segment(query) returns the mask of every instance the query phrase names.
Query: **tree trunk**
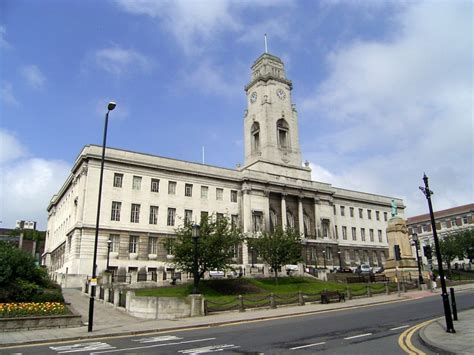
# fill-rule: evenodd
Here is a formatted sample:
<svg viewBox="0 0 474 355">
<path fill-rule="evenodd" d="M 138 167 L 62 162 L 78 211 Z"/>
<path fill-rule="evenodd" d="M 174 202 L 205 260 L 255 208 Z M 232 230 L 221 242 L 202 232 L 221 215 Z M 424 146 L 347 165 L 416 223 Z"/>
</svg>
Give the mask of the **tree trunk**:
<svg viewBox="0 0 474 355">
<path fill-rule="evenodd" d="M 274 277 L 275 285 L 279 284 L 278 283 L 278 271 L 276 267 L 274 267 Z"/>
</svg>

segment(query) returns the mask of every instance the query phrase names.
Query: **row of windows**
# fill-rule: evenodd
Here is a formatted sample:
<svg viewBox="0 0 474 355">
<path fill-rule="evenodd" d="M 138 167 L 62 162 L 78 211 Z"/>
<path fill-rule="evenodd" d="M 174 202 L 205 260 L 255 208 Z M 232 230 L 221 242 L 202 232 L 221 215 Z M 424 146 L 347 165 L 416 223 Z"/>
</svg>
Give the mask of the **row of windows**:
<svg viewBox="0 0 474 355">
<path fill-rule="evenodd" d="M 358 215 L 360 219 L 364 219 L 364 209 L 362 208 L 358 208 Z M 354 218 L 355 214 L 355 208 L 353 207 L 349 207 L 349 216 Z M 340 206 L 340 214 L 341 216 L 345 216 L 346 212 L 346 206 Z M 371 220 L 372 218 L 372 214 L 373 210 L 367 209 L 366 213 L 367 215 L 367 219 Z M 378 222 L 380 219 L 380 211 L 375 211 L 375 218 Z M 388 221 L 388 212 L 383 212 L 383 215 L 384 221 Z M 337 210 L 336 205 L 333 206 L 334 214 L 335 215 L 337 214 Z"/>
<path fill-rule="evenodd" d="M 114 176 L 113 186 L 117 188 L 122 188 L 124 175 L 119 173 L 115 173 Z M 133 176 L 132 185 L 132 190 L 141 190 L 142 180 L 142 176 Z M 160 180 L 152 178 L 151 180 L 150 191 L 158 193 L 160 189 Z M 168 195 L 175 195 L 176 193 L 177 181 L 168 181 Z M 189 197 L 193 197 L 193 184 L 185 183 L 185 196 Z M 209 186 L 201 186 L 201 195 L 200 193 L 202 199 L 208 199 Z M 216 200 L 223 200 L 224 190 L 223 188 L 216 188 Z M 237 198 L 238 194 L 236 190 L 230 190 L 230 202 L 237 202 Z"/>
<path fill-rule="evenodd" d="M 111 214 L 111 221 L 121 221 L 121 211 L 122 203 L 117 201 L 112 201 Z M 131 204 L 130 223 L 140 223 L 140 218 L 141 204 Z M 158 215 L 159 207 L 151 205 L 149 209 L 149 224 L 157 225 L 158 220 Z M 167 208 L 167 226 L 175 226 L 176 220 L 176 208 Z M 184 213 L 184 223 L 191 223 L 193 220 L 193 211 L 185 208 Z M 237 224 L 238 215 L 231 215 L 231 222 L 233 226 L 236 226 Z M 208 211 L 201 211 L 201 219 L 208 216 Z M 216 213 L 217 218 L 221 218 L 225 215 L 221 213 Z"/>
<path fill-rule="evenodd" d="M 348 240 L 348 231 L 346 226 L 342 226 L 341 228 L 342 234 L 342 240 Z M 351 237 L 353 241 L 357 241 L 357 228 L 355 227 L 351 227 Z M 366 229 L 364 228 L 360 228 L 360 235 L 361 241 L 366 241 Z M 369 238 L 370 242 L 374 242 L 375 240 L 374 229 L 369 229 Z M 382 243 L 383 241 L 383 237 L 382 230 L 378 229 L 380 230 L 377 230 L 377 238 L 378 242 Z M 339 239 L 339 235 L 338 226 L 335 226 L 336 236 L 337 239 Z"/>
<path fill-rule="evenodd" d="M 436 226 L 437 230 L 441 229 L 452 228 L 463 225 L 470 224 L 469 220 L 469 216 L 464 216 L 462 217 L 454 217 L 450 219 L 444 220 L 440 222 L 438 221 L 436 222 Z M 431 232 L 431 224 L 424 224 L 426 225 L 419 226 L 415 226 L 411 227 L 413 233 L 414 230 L 415 231 L 419 233 L 424 232 Z"/>
</svg>

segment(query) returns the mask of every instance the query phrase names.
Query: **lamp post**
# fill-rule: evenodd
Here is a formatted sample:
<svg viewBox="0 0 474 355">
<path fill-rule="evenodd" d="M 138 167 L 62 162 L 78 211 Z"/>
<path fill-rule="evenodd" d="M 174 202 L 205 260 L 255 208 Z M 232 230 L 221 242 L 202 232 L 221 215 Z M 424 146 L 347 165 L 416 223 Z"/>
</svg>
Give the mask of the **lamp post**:
<svg viewBox="0 0 474 355">
<path fill-rule="evenodd" d="M 341 252 L 339 249 L 337 252 L 339 260 L 339 267 L 342 271 L 342 265 Z"/>
<path fill-rule="evenodd" d="M 428 178 L 424 173 L 423 179 L 425 187 L 419 187 L 425 196 L 428 202 L 434 241 L 435 245 L 436 253 L 438 264 L 438 268 L 442 289 L 442 297 L 444 309 L 446 324 L 446 331 L 449 333 L 455 333 L 449 302 L 443 268 L 442 261 L 437 233 L 435 220 L 432 206 L 431 195 L 434 193 L 429 189 Z"/>
<path fill-rule="evenodd" d="M 251 253 L 251 267 L 253 270 L 254 266 L 254 247 L 252 246 L 250 247 Z"/>
<path fill-rule="evenodd" d="M 192 294 L 197 294 L 199 293 L 198 288 L 198 243 L 200 235 L 200 227 L 197 223 L 192 226 L 192 235 L 194 247 L 194 253 L 193 272 L 194 282 Z"/>
<path fill-rule="evenodd" d="M 108 239 L 107 242 L 107 251 L 108 249 L 107 256 L 107 263 L 106 270 L 109 271 L 109 265 L 110 255 L 112 240 Z"/>
<path fill-rule="evenodd" d="M 323 255 L 324 269 L 326 269 L 326 251 L 324 250 L 322 250 Z"/>
<path fill-rule="evenodd" d="M 412 234 L 412 239 L 413 239 L 416 252 L 417 262 L 418 269 L 419 275 L 419 285 L 424 284 L 424 282 L 421 271 L 421 263 L 419 255 L 419 240 L 416 232 Z"/>
<path fill-rule="evenodd" d="M 101 200 L 103 177 L 105 154 L 106 143 L 108 122 L 108 118 L 110 111 L 114 110 L 116 106 L 116 102 L 108 102 L 108 110 L 105 116 L 105 122 L 103 136 L 103 140 L 101 162 L 99 185 L 98 199 L 97 212 L 95 233 L 93 257 L 92 274 L 91 280 L 96 284 L 97 270 L 97 264 L 96 266 L 97 258 L 98 240 Z M 88 328 L 88 332 L 92 332 L 93 326 L 94 302 L 96 286 L 92 284 L 90 292 L 89 309 Z"/>
</svg>

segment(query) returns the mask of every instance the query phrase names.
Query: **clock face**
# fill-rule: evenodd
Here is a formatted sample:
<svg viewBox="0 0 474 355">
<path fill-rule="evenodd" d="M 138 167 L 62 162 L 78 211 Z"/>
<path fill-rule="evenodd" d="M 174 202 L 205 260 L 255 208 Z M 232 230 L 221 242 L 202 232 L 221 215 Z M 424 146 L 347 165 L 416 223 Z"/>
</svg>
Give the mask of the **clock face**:
<svg viewBox="0 0 474 355">
<path fill-rule="evenodd" d="M 257 97 L 257 93 L 255 91 L 253 92 L 252 93 L 250 97 L 250 100 L 252 103 L 256 101 Z"/>
<path fill-rule="evenodd" d="M 282 100 L 286 98 L 286 94 L 282 89 L 278 89 L 276 92 L 277 96 Z"/>
</svg>

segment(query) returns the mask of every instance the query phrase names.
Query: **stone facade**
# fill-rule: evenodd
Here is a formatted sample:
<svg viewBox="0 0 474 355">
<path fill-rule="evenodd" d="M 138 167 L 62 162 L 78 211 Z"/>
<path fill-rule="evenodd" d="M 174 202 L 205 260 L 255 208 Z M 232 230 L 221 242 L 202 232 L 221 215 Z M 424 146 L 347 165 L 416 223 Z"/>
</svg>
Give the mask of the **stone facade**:
<svg viewBox="0 0 474 355">
<path fill-rule="evenodd" d="M 296 228 L 302 236 L 304 262 L 307 266 L 332 268 L 340 265 L 354 267 L 362 262 L 381 267 L 387 258 L 388 248 L 386 230 L 393 197 L 389 197 L 337 188 L 330 184 L 312 181 L 309 164 L 302 165 L 296 109 L 291 99 L 292 82 L 285 78 L 284 65 L 279 58 L 265 53 L 253 64 L 251 81 L 246 87 L 248 105 L 244 119 L 245 165 L 235 170 L 111 148 L 106 150 L 98 251 L 98 273 L 106 268 L 107 240 L 111 239 L 110 267 L 119 271 L 140 271 L 173 270 L 173 264 L 167 253 L 165 242 L 186 219 L 199 222 L 201 214 L 226 214 L 238 224 L 246 234 L 257 236 L 261 230 L 272 230 L 277 225 Z M 87 145 L 81 151 L 66 182 L 50 202 L 46 246 L 43 261 L 54 275 L 86 275 L 91 273 L 101 154 L 101 146 Z M 251 263 L 262 267 L 261 261 L 243 244 L 236 248 L 235 262 L 245 271 Z M 402 200 L 396 199 L 399 215 L 403 216 L 404 205 Z"/>
</svg>

